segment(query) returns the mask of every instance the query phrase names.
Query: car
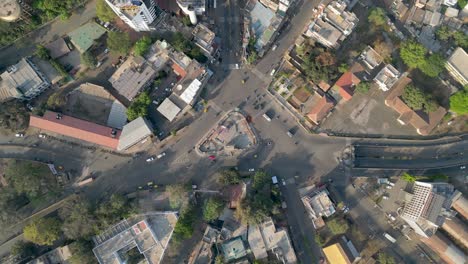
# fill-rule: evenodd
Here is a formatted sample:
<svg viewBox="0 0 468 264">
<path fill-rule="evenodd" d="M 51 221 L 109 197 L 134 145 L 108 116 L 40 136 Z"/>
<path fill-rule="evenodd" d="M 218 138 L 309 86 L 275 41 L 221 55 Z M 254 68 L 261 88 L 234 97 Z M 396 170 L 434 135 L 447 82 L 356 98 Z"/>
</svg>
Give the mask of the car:
<svg viewBox="0 0 468 264">
<path fill-rule="evenodd" d="M 287 131 L 287 135 L 292 138 L 293 136 L 293 134 L 289 131 Z"/>
<path fill-rule="evenodd" d="M 17 133 L 16 132 L 15 137 L 21 137 L 21 138 L 25 136 L 24 133 Z"/>
<path fill-rule="evenodd" d="M 270 74 L 270 76 L 273 76 L 275 74 L 276 70 L 277 69 L 273 69 Z"/>
<path fill-rule="evenodd" d="M 153 100 L 152 103 L 156 105 L 159 105 L 159 102 L 155 100 Z"/>
<path fill-rule="evenodd" d="M 250 172 L 254 172 L 256 170 L 253 168 L 249 168 L 248 171 Z"/>
<path fill-rule="evenodd" d="M 158 159 L 160 159 L 166 155 L 166 154 L 167 153 L 163 152 L 158 155 L 157 156 Z"/>
<path fill-rule="evenodd" d="M 285 179 L 282 179 L 282 182 L 283 186 L 286 186 L 286 182 Z"/>
<path fill-rule="evenodd" d="M 104 55 L 105 54 L 109 53 L 109 49 L 107 47 L 104 51 Z"/>
<path fill-rule="evenodd" d="M 273 184 L 277 184 L 278 183 L 278 179 L 277 176 L 273 176 L 272 178 L 272 182 Z"/>
<path fill-rule="evenodd" d="M 271 122 L 271 118 L 265 113 L 264 115 L 263 113 L 263 117 L 269 122 Z"/>
<path fill-rule="evenodd" d="M 235 68 L 238 69 L 239 69 L 239 64 L 235 64 Z"/>
<path fill-rule="evenodd" d="M 278 45 L 276 44 L 274 45 L 273 45 L 271 50 L 274 51 L 277 49 Z"/>
<path fill-rule="evenodd" d="M 461 171 L 462 170 L 466 169 L 466 166 L 460 166 Z"/>
<path fill-rule="evenodd" d="M 214 160 L 216 159 L 216 156 L 212 155 L 211 154 L 208 158 L 213 161 Z"/>
<path fill-rule="evenodd" d="M 96 65 L 96 68 L 99 68 L 102 64 L 103 62 L 102 61 L 98 61 Z"/>
<path fill-rule="evenodd" d="M 27 103 L 29 104 L 26 104 L 26 107 L 31 111 L 35 110 L 34 109 L 34 108 L 31 104 Z"/>
<path fill-rule="evenodd" d="M 155 160 L 155 157 L 152 156 L 148 158 L 147 157 L 146 162 L 151 162 Z"/>
<path fill-rule="evenodd" d="M 38 138 L 43 138 L 43 139 L 47 137 L 46 135 L 41 133 L 42 134 L 37 135 L 40 137 Z"/>
</svg>

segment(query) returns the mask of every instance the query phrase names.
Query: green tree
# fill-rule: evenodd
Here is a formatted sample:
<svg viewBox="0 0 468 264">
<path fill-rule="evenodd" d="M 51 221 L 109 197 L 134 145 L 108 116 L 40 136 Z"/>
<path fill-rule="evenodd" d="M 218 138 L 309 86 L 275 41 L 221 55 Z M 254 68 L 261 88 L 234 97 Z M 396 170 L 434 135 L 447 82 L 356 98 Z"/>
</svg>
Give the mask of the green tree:
<svg viewBox="0 0 468 264">
<path fill-rule="evenodd" d="M 92 69 L 96 67 L 97 63 L 97 59 L 96 58 L 90 51 L 86 51 L 80 55 L 80 60 L 82 65 L 83 64 L 87 67 Z"/>
<path fill-rule="evenodd" d="M 429 56 L 419 67 L 420 70 L 425 74 L 430 77 L 437 77 L 440 73 L 444 72 L 446 60 L 439 54 L 437 53 Z"/>
<path fill-rule="evenodd" d="M 119 221 L 130 216 L 134 213 L 134 207 L 126 197 L 117 194 L 113 194 L 110 199 L 101 203 L 100 204 L 95 211 L 95 214 L 100 228 L 103 229 L 109 226 L 114 224 Z"/>
<path fill-rule="evenodd" d="M 424 110 L 426 113 L 430 113 L 435 111 L 439 108 L 439 104 L 436 101 L 436 100 L 431 97 L 427 97 L 424 106 Z"/>
<path fill-rule="evenodd" d="M 356 90 L 357 92 L 365 94 L 369 92 L 370 88 L 370 84 L 371 83 L 363 81 L 365 82 L 361 82 L 356 86 Z"/>
<path fill-rule="evenodd" d="M 215 264 L 221 264 L 225 263 L 224 260 L 224 259 L 223 255 L 219 254 L 221 255 L 217 255 L 215 260 Z"/>
<path fill-rule="evenodd" d="M 171 130 L 170 134 L 171 132 L 171 136 L 175 137 L 177 134 L 177 130 L 173 129 L 175 130 Z"/>
<path fill-rule="evenodd" d="M 71 239 L 78 239 L 83 237 L 87 238 L 94 234 L 94 229 L 96 225 L 96 220 L 91 210 L 91 205 L 87 201 L 82 199 L 79 197 L 73 197 L 75 198 L 66 201 L 60 210 L 59 214 L 63 224 L 62 226 L 62 230 L 65 236 Z"/>
<path fill-rule="evenodd" d="M 193 225 L 195 221 L 195 209 L 191 206 L 189 206 L 189 207 L 182 211 L 174 229 L 174 235 L 175 239 L 180 241 L 181 240 L 189 238 L 192 236 L 194 230 Z"/>
<path fill-rule="evenodd" d="M 453 33 L 448 27 L 449 26 L 442 26 L 436 31 L 436 35 L 438 39 L 443 41 L 447 41 L 452 37 Z"/>
<path fill-rule="evenodd" d="M 349 69 L 349 65 L 345 63 L 343 63 L 339 65 L 338 70 L 340 73 L 344 73 L 348 71 Z"/>
<path fill-rule="evenodd" d="M 259 190 L 263 188 L 266 184 L 269 184 L 270 180 L 269 176 L 266 172 L 262 171 L 258 171 L 253 175 L 252 188 L 255 190 Z"/>
<path fill-rule="evenodd" d="M 219 173 L 218 182 L 224 185 L 229 185 L 236 184 L 240 183 L 241 179 L 240 175 L 239 175 L 238 171 L 237 171 L 233 169 L 228 169 L 230 170 L 224 170 L 220 172 Z"/>
<path fill-rule="evenodd" d="M 0 126 L 1 128 L 13 131 L 19 131 L 23 130 L 27 128 L 29 124 L 29 114 L 24 104 L 16 100 L 12 100 L 10 101 L 4 102 L 0 104 Z"/>
<path fill-rule="evenodd" d="M 453 37 L 456 45 L 465 49 L 467 49 L 468 47 L 468 35 L 461 31 L 456 31 L 453 33 Z"/>
<path fill-rule="evenodd" d="M 325 243 L 325 242 L 322 236 L 318 233 L 316 233 L 314 237 L 315 242 L 316 242 L 319 247 L 323 247 Z"/>
<path fill-rule="evenodd" d="M 224 203 L 221 199 L 214 197 L 210 197 L 206 202 L 203 209 L 203 216 L 205 220 L 209 222 L 218 218 L 222 212 L 224 208 Z"/>
<path fill-rule="evenodd" d="M 141 38 L 135 43 L 134 48 L 134 53 L 139 56 L 143 56 L 149 49 L 150 48 L 152 43 L 152 39 L 151 38 L 147 36 L 144 36 Z"/>
<path fill-rule="evenodd" d="M 244 224 L 258 224 L 262 222 L 269 216 L 271 211 L 267 209 L 269 204 L 260 193 L 257 198 L 259 200 L 253 201 L 249 198 L 243 199 L 240 204 L 236 209 L 235 213 L 238 220 L 239 220 Z M 268 204 L 261 204 L 262 201 L 266 201 Z"/>
<path fill-rule="evenodd" d="M 383 252 L 382 252 L 378 254 L 378 258 L 377 259 L 379 264 L 396 264 L 396 263 L 395 259 L 391 256 Z"/>
<path fill-rule="evenodd" d="M 129 52 L 131 45 L 130 37 L 129 37 L 128 33 L 115 32 L 111 31 L 112 32 L 108 32 L 107 43 L 107 47 L 112 51 L 122 54 L 126 54 Z"/>
<path fill-rule="evenodd" d="M 256 51 L 255 50 L 251 50 L 250 53 L 247 58 L 247 62 L 248 64 L 252 64 L 258 59 L 258 55 Z"/>
<path fill-rule="evenodd" d="M 104 0 L 97 0 L 96 5 L 96 14 L 98 18 L 102 21 L 106 22 L 110 22 L 113 21 L 116 16 L 116 15 L 110 7 L 106 4 Z"/>
<path fill-rule="evenodd" d="M 38 44 L 36 47 L 35 55 L 42 59 L 46 60 L 50 60 L 51 57 L 50 56 L 48 49 L 46 48 L 42 45 Z"/>
<path fill-rule="evenodd" d="M 179 208 L 188 201 L 188 194 L 189 188 L 187 184 L 172 184 L 174 185 L 169 185 L 166 187 L 166 191 L 169 195 L 169 203 L 171 208 L 175 209 Z"/>
<path fill-rule="evenodd" d="M 11 249 L 11 255 L 15 256 L 19 256 L 22 258 L 27 258 L 31 257 L 34 258 L 36 254 L 36 247 L 34 244 L 34 243 L 26 241 L 19 241 L 15 243 Z"/>
<path fill-rule="evenodd" d="M 402 179 L 407 182 L 412 183 L 416 181 L 416 177 L 405 172 L 404 174 L 403 172 Z"/>
<path fill-rule="evenodd" d="M 47 217 L 43 217 L 45 218 L 40 218 L 33 221 L 24 227 L 23 231 L 23 235 L 25 239 L 39 245 L 52 245 L 60 237 L 61 233 L 60 228 L 61 228 L 61 224 L 59 220 L 55 218 Z"/>
<path fill-rule="evenodd" d="M 460 91 L 456 93 L 450 97 L 450 110 L 458 114 L 459 115 L 464 115 L 468 114 L 468 90 L 463 90 L 465 91 Z"/>
<path fill-rule="evenodd" d="M 336 219 L 336 218 L 327 222 L 327 226 L 331 232 L 335 235 L 338 235 L 346 233 L 346 231 L 350 228 L 344 219 Z"/>
<path fill-rule="evenodd" d="M 39 163 L 27 161 L 22 161 L 17 160 L 9 162 L 5 171 L 5 177 L 9 183 L 11 183 L 13 187 L 17 192 L 21 194 L 25 194 L 28 198 L 32 199 L 37 197 L 43 193 L 47 190 L 51 190 L 56 187 L 54 178 L 53 177 L 47 166 Z"/>
<path fill-rule="evenodd" d="M 425 63 L 425 55 L 427 51 L 422 45 L 414 41 L 406 41 L 401 45 L 400 52 L 400 56 L 405 64 L 409 66 L 411 68 L 417 68 L 423 64 Z"/>
<path fill-rule="evenodd" d="M 186 26 L 191 26 L 191 22 L 189 17 L 187 16 L 183 16 L 181 19 L 182 23 Z"/>
<path fill-rule="evenodd" d="M 200 48 L 196 46 L 192 46 L 192 47 L 188 54 L 186 55 L 189 56 L 191 58 L 196 60 L 201 63 L 205 63 L 208 59 L 207 58 L 202 52 Z"/>
<path fill-rule="evenodd" d="M 376 8 L 372 8 L 368 16 L 368 22 L 378 27 L 382 26 L 386 24 L 386 15 L 384 9 L 377 7 Z"/>
<path fill-rule="evenodd" d="M 44 15 L 47 19 L 51 19 L 56 17 L 59 16 L 63 19 L 67 19 L 70 15 L 72 9 L 78 4 L 82 3 L 84 1 L 66 0 L 35 0 L 33 3 L 33 7 L 42 11 Z"/>
<path fill-rule="evenodd" d="M 66 102 L 66 98 L 63 96 L 61 91 L 58 91 L 49 96 L 49 97 L 46 104 L 47 108 L 52 110 L 56 111 L 60 109 L 64 106 Z"/>
<path fill-rule="evenodd" d="M 466 5 L 468 4 L 468 0 L 458 0 L 457 3 L 461 10 L 463 10 Z"/>
<path fill-rule="evenodd" d="M 422 90 L 412 85 L 408 85 L 404 90 L 402 97 L 403 101 L 411 108 L 415 110 L 420 110 L 423 108 L 424 104 L 426 101 L 426 96 Z"/>
<path fill-rule="evenodd" d="M 178 32 L 175 34 L 174 34 L 172 39 L 171 44 L 177 51 L 184 52 L 184 53 L 189 51 L 191 47 L 190 44 L 190 42 L 184 37 L 182 33 Z"/>
<path fill-rule="evenodd" d="M 134 99 L 130 105 L 127 110 L 127 116 L 130 121 L 135 119 L 139 117 L 146 117 L 148 114 L 148 109 L 151 103 L 151 99 L 148 92 L 144 92 Z"/>
<path fill-rule="evenodd" d="M 91 241 L 85 240 L 77 240 L 77 241 L 71 244 L 70 245 L 70 250 L 72 254 L 71 258 L 67 260 L 72 264 L 96 264 L 98 263 L 92 251 L 93 247 L 93 245 Z"/>
</svg>

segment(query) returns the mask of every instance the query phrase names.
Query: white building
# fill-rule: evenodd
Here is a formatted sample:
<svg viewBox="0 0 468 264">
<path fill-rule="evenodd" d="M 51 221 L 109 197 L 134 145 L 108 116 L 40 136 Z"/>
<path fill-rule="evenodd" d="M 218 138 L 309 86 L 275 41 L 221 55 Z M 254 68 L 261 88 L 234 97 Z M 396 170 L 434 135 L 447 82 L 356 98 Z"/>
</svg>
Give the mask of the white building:
<svg viewBox="0 0 468 264">
<path fill-rule="evenodd" d="M 105 0 L 106 2 L 117 15 L 127 24 L 132 28 L 137 31 L 149 31 L 155 29 L 150 25 L 157 18 L 156 9 L 156 5 L 154 1 L 150 0 Z"/>
<path fill-rule="evenodd" d="M 374 79 L 374 80 L 382 91 L 387 91 L 393 87 L 398 80 L 400 76 L 400 72 L 392 66 L 393 65 L 388 64 L 378 73 Z"/>
<path fill-rule="evenodd" d="M 206 5 L 205 0 L 176 0 L 178 5 L 183 12 L 190 17 L 190 20 L 192 24 L 196 24 L 197 20 L 196 16 L 198 15 L 202 15 L 205 13 Z"/>
</svg>

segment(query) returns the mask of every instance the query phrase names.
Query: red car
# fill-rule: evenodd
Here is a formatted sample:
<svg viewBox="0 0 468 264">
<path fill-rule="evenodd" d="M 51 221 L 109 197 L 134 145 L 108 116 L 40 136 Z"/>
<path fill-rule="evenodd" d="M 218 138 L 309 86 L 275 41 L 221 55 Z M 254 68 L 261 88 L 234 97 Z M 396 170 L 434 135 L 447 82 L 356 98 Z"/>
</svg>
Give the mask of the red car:
<svg viewBox="0 0 468 264">
<path fill-rule="evenodd" d="M 211 160 L 215 160 L 216 157 L 214 155 L 210 155 L 212 156 L 209 156 L 210 161 Z"/>
</svg>

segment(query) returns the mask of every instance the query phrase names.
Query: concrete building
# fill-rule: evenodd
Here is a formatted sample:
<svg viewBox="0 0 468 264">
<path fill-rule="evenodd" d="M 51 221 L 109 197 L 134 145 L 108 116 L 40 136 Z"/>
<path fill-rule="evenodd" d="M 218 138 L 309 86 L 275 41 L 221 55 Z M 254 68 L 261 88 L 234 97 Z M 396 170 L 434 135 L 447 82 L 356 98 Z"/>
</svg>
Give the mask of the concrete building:
<svg viewBox="0 0 468 264">
<path fill-rule="evenodd" d="M 197 20 L 197 15 L 201 16 L 205 13 L 206 5 L 205 0 L 176 0 L 178 5 L 183 12 L 184 13 L 189 16 L 191 23 L 195 25 L 198 21 Z"/>
<path fill-rule="evenodd" d="M 7 68 L 7 70 L 0 75 L 0 102 L 12 98 L 16 98 L 22 100 L 29 100 L 34 98 L 52 85 L 43 73 L 39 71 L 38 67 L 27 58 L 23 58 L 18 63 Z"/>
<path fill-rule="evenodd" d="M 259 225 L 253 226 L 249 226 L 248 233 L 248 241 L 251 249 L 256 259 L 263 259 L 268 256 L 267 252 L 270 251 L 275 254 L 277 258 L 281 263 L 290 264 L 297 263 L 297 258 L 292 245 L 291 241 L 287 232 L 285 229 L 276 229 L 276 228 L 271 218 Z"/>
<path fill-rule="evenodd" d="M 116 90 L 120 94 L 130 101 L 132 101 L 138 94 L 142 90 L 147 87 L 154 78 L 157 72 L 154 70 L 150 64 L 146 62 L 144 58 L 139 56 L 130 56 L 114 73 L 109 79 L 109 81 Z"/>
<path fill-rule="evenodd" d="M 463 246 L 463 247 L 468 248 L 468 226 L 462 221 L 455 217 L 454 217 L 450 219 L 446 219 L 442 226 L 442 230 L 443 230 L 448 234 L 456 241 Z"/>
<path fill-rule="evenodd" d="M 437 232 L 437 233 L 429 238 L 422 238 L 421 241 L 430 248 L 437 253 L 444 262 L 448 264 L 457 264 L 466 263 L 467 256 L 460 248 L 455 245 L 445 236 L 441 232 Z"/>
<path fill-rule="evenodd" d="M 455 193 L 453 185 L 446 183 L 429 183 L 416 181 L 413 186 L 412 193 L 408 194 L 407 201 L 405 204 L 401 218 L 419 235 L 427 238 L 435 234 L 438 228 L 443 224 L 447 217 L 453 216 L 453 213 L 450 209 L 454 193 Z"/>
<path fill-rule="evenodd" d="M 324 94 L 312 108 L 306 116 L 309 120 L 318 125 L 328 114 L 331 111 L 335 105 L 335 103 L 333 99 L 325 94 Z M 317 94 L 317 96 L 319 96 L 320 97 L 321 96 Z"/>
<path fill-rule="evenodd" d="M 383 62 L 383 58 L 380 55 L 380 54 L 375 51 L 371 46 L 367 46 L 366 48 L 361 54 L 359 58 L 362 63 L 367 69 L 369 71 L 371 71 L 381 64 Z"/>
<path fill-rule="evenodd" d="M 463 50 L 464 49 L 460 47 L 455 50 L 447 61 L 446 66 L 446 67 L 449 72 L 459 83 L 463 85 L 467 85 L 468 83 L 468 54 Z"/>
<path fill-rule="evenodd" d="M 95 244 L 93 251 L 97 259 L 100 264 L 120 264 L 127 263 L 128 256 L 128 252 L 136 248 L 148 264 L 156 264 L 160 263 L 170 240 L 177 220 L 177 212 L 155 212 L 136 216 L 129 219 L 126 219 L 111 227 L 99 235 L 95 236 L 93 240 Z"/>
<path fill-rule="evenodd" d="M 216 51 L 215 42 L 214 44 L 215 37 L 215 33 L 211 31 L 208 27 L 202 24 L 197 24 L 197 25 L 192 32 L 194 39 L 195 44 L 198 46 L 207 57 L 211 57 L 214 53 Z"/>
<path fill-rule="evenodd" d="M 392 66 L 393 65 L 388 64 L 378 73 L 374 79 L 374 80 L 379 87 L 382 91 L 387 91 L 393 87 L 398 80 L 400 76 L 400 72 Z"/>
<path fill-rule="evenodd" d="M 252 0 L 247 2 L 246 10 L 248 11 L 248 16 L 246 17 L 249 22 L 249 29 L 247 33 L 250 35 L 255 35 L 256 40 L 255 47 L 257 51 L 261 54 L 265 46 L 269 45 L 276 36 L 277 35 L 277 31 L 281 25 L 284 17 L 270 9 L 264 6 L 263 4 L 256 0 Z"/>
<path fill-rule="evenodd" d="M 455 198 L 453 203 L 452 205 L 453 209 L 457 211 L 458 213 L 466 219 L 468 219 L 468 201 L 460 192 Z"/>
<path fill-rule="evenodd" d="M 324 9 L 323 14 L 323 18 L 343 33 L 343 35 L 347 36 L 351 34 L 353 30 L 356 26 L 359 20 L 355 14 L 351 12 L 345 10 L 347 6 L 344 1 L 333 1 Z"/>
<path fill-rule="evenodd" d="M 228 263 L 231 261 L 237 260 L 246 256 L 247 254 L 247 250 L 243 241 L 241 237 L 235 237 L 226 242 L 221 245 L 221 253 L 222 253 L 224 257 L 224 261 Z"/>
<path fill-rule="evenodd" d="M 121 133 L 117 150 L 121 151 L 129 148 L 136 144 L 145 140 L 152 135 L 153 130 L 151 125 L 144 117 L 139 117 L 124 126 Z"/>
<path fill-rule="evenodd" d="M 331 48 L 338 48 L 340 44 L 339 45 L 339 40 L 342 38 L 343 34 L 331 24 L 321 19 L 317 19 L 310 24 L 307 30 L 304 35 L 313 39 L 314 39 L 326 47 Z"/>
<path fill-rule="evenodd" d="M 121 19 L 133 29 L 136 31 L 149 31 L 155 29 L 151 24 L 155 21 L 159 12 L 156 6 L 155 1 L 149 0 L 105 0 L 110 7 L 119 17 Z"/>
<path fill-rule="evenodd" d="M 333 264 L 350 264 L 358 262 L 361 258 L 359 253 L 355 247 L 353 243 L 344 236 L 342 236 L 340 241 L 324 248 L 323 247 L 323 252 L 328 263 Z"/>
<path fill-rule="evenodd" d="M 29 264 L 65 264 L 69 263 L 68 258 L 69 260 L 72 256 L 69 245 L 59 247 L 42 255 L 35 259 L 28 262 L 26 263 Z"/>
<path fill-rule="evenodd" d="M 329 217 L 335 213 L 336 211 L 335 207 L 333 203 L 328 196 L 328 192 L 325 188 L 320 190 L 314 190 L 303 196 L 301 199 L 315 228 L 319 228 L 324 226 L 324 222 L 322 217 Z"/>
</svg>

